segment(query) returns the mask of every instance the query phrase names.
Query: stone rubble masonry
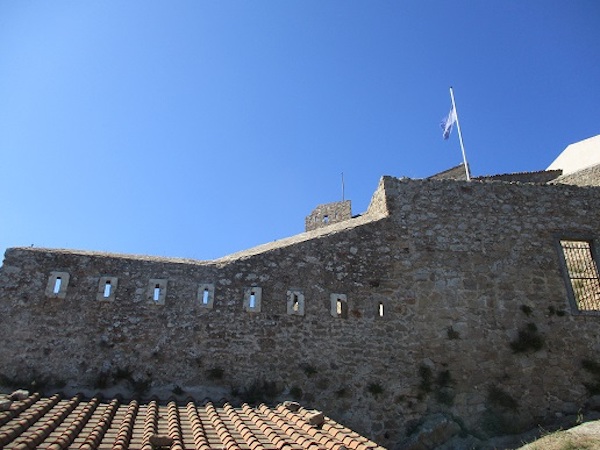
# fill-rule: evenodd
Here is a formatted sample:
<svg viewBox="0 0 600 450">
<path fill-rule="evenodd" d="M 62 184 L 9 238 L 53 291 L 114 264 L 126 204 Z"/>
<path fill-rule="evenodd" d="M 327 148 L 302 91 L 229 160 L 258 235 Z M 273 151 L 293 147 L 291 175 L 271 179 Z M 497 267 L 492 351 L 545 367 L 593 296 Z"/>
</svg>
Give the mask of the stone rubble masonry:
<svg viewBox="0 0 600 450">
<path fill-rule="evenodd" d="M 433 180 L 466 180 L 466 173 L 464 163 L 460 163 L 460 164 L 456 166 L 433 175 L 427 178 Z"/>
<path fill-rule="evenodd" d="M 325 204 L 317 206 L 305 220 L 305 231 L 310 231 L 347 220 L 351 218 L 351 201 L 348 200 Z"/>
<path fill-rule="evenodd" d="M 533 425 L 560 412 L 577 410 L 588 397 L 584 383 L 594 383 L 593 375 L 582 369 L 582 360 L 600 361 L 599 316 L 576 312 L 569 301 L 557 243 L 560 238 L 597 239 L 600 234 L 600 188 L 590 187 L 454 180 L 414 180 L 383 177 L 365 215 L 211 261 L 115 255 L 80 251 L 21 248 L 8 249 L 0 275 L 0 328 L 4 337 L 0 350 L 0 376 L 8 380 L 26 375 L 93 388 L 100 373 L 130 373 L 132 378 L 149 380 L 151 388 L 171 384 L 239 392 L 262 383 L 275 383 L 283 399 L 300 398 L 303 405 L 318 410 L 388 447 L 406 438 L 411 425 L 431 414 L 449 413 L 470 430 L 485 430 L 484 418 L 509 404 L 511 424 Z M 510 345 L 532 323 L 544 344 L 540 350 L 514 354 Z M 47 296 L 45 290 L 52 273 L 68 273 L 70 278 L 64 299 Z M 99 282 L 118 278 L 113 301 L 98 301 Z M 147 300 L 150 279 L 165 283 L 164 304 Z M 346 295 L 347 318 L 331 315 L 331 294 Z M 247 311 L 243 303 L 249 289 L 260 287 L 260 311 Z M 303 293 L 303 314 L 289 314 L 289 292 Z M 213 286 L 210 308 L 201 304 L 200 286 Z"/>
<path fill-rule="evenodd" d="M 557 183 L 577 185 L 582 186 L 600 186 L 600 165 L 595 165 L 590 167 L 583 169 L 579 171 L 560 176 L 553 181 L 553 183 Z"/>
</svg>

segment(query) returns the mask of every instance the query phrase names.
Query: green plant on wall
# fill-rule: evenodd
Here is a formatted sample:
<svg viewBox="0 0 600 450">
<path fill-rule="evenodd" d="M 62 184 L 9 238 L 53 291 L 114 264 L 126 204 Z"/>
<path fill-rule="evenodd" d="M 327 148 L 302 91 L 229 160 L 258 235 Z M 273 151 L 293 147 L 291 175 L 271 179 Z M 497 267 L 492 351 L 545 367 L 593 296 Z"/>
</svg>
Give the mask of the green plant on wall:
<svg viewBox="0 0 600 450">
<path fill-rule="evenodd" d="M 533 323 L 528 323 L 526 326 L 518 331 L 518 338 L 510 342 L 510 346 L 514 353 L 534 352 L 542 349 L 544 345 L 544 341 L 542 335 L 538 331 L 537 326 Z"/>
<path fill-rule="evenodd" d="M 500 387 L 496 385 L 489 385 L 486 400 L 486 408 L 481 417 L 481 425 L 483 430 L 490 435 L 507 434 L 513 434 L 521 431 L 515 419 L 515 415 L 519 406 L 518 401 L 513 398 L 510 394 Z"/>
<path fill-rule="evenodd" d="M 295 400 L 301 400 L 303 395 L 303 392 L 301 388 L 297 386 L 292 386 L 289 391 L 290 396 Z"/>
<path fill-rule="evenodd" d="M 523 313 L 528 317 L 532 315 L 533 311 L 533 310 L 530 306 L 522 304 L 520 308 Z"/>
<path fill-rule="evenodd" d="M 592 382 L 582 382 L 588 392 L 589 395 L 600 395 L 600 363 L 590 359 L 584 359 L 581 364 L 583 369 L 592 376 Z"/>
<path fill-rule="evenodd" d="M 341 387 L 341 388 L 335 391 L 335 393 L 336 397 L 341 398 L 348 396 L 349 392 L 349 389 L 346 387 Z"/>
<path fill-rule="evenodd" d="M 224 375 L 224 370 L 219 367 L 215 367 L 208 370 L 207 371 L 207 375 L 208 379 L 213 380 L 220 380 L 222 379 Z"/>
<path fill-rule="evenodd" d="M 135 395 L 142 397 L 149 391 L 152 383 L 152 380 L 150 376 L 146 376 L 138 379 L 132 378 L 131 385 Z"/>
<path fill-rule="evenodd" d="M 454 402 L 455 393 L 452 387 L 454 383 L 449 370 L 443 370 L 437 373 L 436 380 L 435 392 L 436 400 L 440 403 L 447 406 L 451 406 Z"/>
<path fill-rule="evenodd" d="M 441 370 L 434 376 L 433 370 L 425 365 L 421 365 L 419 368 L 419 378 L 420 378 L 418 399 L 423 400 L 427 394 L 432 392 L 435 394 L 435 398 L 441 405 L 451 406 L 454 402 L 455 393 L 453 387 L 454 381 L 448 369 Z"/>
<path fill-rule="evenodd" d="M 559 317 L 562 317 L 566 315 L 566 312 L 563 310 L 558 310 L 553 306 L 552 305 L 548 307 L 548 315 L 551 316 L 555 315 Z"/>
<path fill-rule="evenodd" d="M 367 385 L 367 390 L 372 396 L 377 397 L 382 394 L 384 390 L 380 383 L 376 382 L 372 382 Z"/>
<path fill-rule="evenodd" d="M 245 402 L 249 404 L 255 404 L 271 402 L 281 393 L 281 389 L 278 387 L 276 382 L 269 381 L 260 379 L 262 380 L 254 380 L 251 384 L 245 387 L 240 391 L 236 391 L 237 395 Z M 296 390 L 294 394 L 301 394 L 301 391 Z"/>
<path fill-rule="evenodd" d="M 318 373 L 318 371 L 313 365 L 309 364 L 302 364 L 301 367 L 303 371 L 307 377 L 311 377 L 316 374 Z"/>
<path fill-rule="evenodd" d="M 431 369 L 424 365 L 419 366 L 419 376 L 420 378 L 419 391 L 423 394 L 431 392 L 432 388 L 433 378 L 433 373 Z"/>
<path fill-rule="evenodd" d="M 460 339 L 460 334 L 458 331 L 454 330 L 452 326 L 449 326 L 447 329 L 447 336 L 449 340 L 456 340 Z"/>
<path fill-rule="evenodd" d="M 93 387 L 96 389 L 104 389 L 108 387 L 110 380 L 110 374 L 108 371 L 102 370 L 98 372 L 96 377 L 93 383 Z"/>
<path fill-rule="evenodd" d="M 501 388 L 495 385 L 491 385 L 488 389 L 487 398 L 488 403 L 493 406 L 508 410 L 515 411 L 518 409 L 518 402 L 509 394 Z"/>
</svg>

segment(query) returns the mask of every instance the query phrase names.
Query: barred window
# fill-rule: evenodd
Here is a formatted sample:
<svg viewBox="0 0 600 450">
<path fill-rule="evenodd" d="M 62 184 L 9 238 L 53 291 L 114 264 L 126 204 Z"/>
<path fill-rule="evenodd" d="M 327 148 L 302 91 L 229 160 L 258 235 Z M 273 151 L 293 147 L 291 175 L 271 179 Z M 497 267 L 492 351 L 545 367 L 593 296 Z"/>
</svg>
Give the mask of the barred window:
<svg viewBox="0 0 600 450">
<path fill-rule="evenodd" d="M 582 311 L 600 311 L 600 278 L 591 241 L 577 240 L 561 240 L 560 243 L 573 297 L 578 309 Z"/>
</svg>

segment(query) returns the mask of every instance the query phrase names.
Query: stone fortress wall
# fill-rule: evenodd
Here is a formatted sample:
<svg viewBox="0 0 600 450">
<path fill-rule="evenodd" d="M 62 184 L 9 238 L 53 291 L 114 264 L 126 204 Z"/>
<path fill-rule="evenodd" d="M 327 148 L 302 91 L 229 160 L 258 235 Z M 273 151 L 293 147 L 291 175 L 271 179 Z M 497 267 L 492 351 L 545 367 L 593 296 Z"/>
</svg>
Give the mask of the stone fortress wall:
<svg viewBox="0 0 600 450">
<path fill-rule="evenodd" d="M 346 200 L 343 201 L 320 205 L 314 209 L 312 213 L 305 218 L 305 231 L 311 231 L 328 225 L 345 221 L 351 218 L 351 201 Z"/>
<path fill-rule="evenodd" d="M 492 181 L 416 180 L 382 177 L 366 214 L 214 261 L 197 261 L 17 247 L 7 251 L 0 275 L 0 327 L 4 344 L 0 348 L 0 375 L 4 381 L 29 376 L 71 386 L 101 387 L 100 378 L 126 374 L 151 389 L 168 384 L 201 389 L 208 395 L 266 391 L 275 398 L 295 398 L 388 447 L 403 440 L 417 421 L 440 411 L 457 419 L 468 431 L 491 434 L 538 424 L 560 412 L 578 412 L 589 396 L 590 386 L 600 385 L 594 364 L 600 365 L 599 315 L 577 310 L 565 279 L 559 239 L 585 239 L 593 244 L 600 234 L 600 188 Z"/>
</svg>

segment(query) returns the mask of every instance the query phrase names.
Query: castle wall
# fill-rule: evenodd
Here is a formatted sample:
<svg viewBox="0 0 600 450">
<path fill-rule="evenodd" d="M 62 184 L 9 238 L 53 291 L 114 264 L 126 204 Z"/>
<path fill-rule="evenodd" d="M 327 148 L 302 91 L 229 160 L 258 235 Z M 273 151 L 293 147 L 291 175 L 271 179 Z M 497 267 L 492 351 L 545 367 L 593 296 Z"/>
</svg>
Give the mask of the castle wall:
<svg viewBox="0 0 600 450">
<path fill-rule="evenodd" d="M 314 230 L 347 220 L 351 218 L 351 200 L 346 200 L 344 201 L 336 202 L 320 205 L 313 210 L 310 215 L 305 218 L 305 231 L 310 231 Z"/>
<path fill-rule="evenodd" d="M 600 164 L 598 164 L 581 170 L 576 172 L 572 172 L 557 178 L 553 183 L 557 183 L 577 185 L 582 186 L 600 186 Z"/>
<path fill-rule="evenodd" d="M 467 429 L 492 434 L 504 427 L 530 426 L 560 411 L 578 411 L 588 396 L 584 383 L 599 382 L 581 366 L 584 360 L 596 362 L 599 349 L 598 315 L 578 313 L 569 300 L 557 244 L 560 238 L 596 239 L 600 234 L 596 213 L 600 206 L 600 190 L 588 187 L 383 178 L 367 215 L 295 238 L 212 262 L 121 256 L 69 251 L 19 248 L 7 250 L 0 276 L 1 375 L 5 381 L 29 375 L 88 386 L 97 385 L 99 376 L 126 372 L 154 387 L 174 383 L 186 389 L 193 386 L 228 396 L 250 391 L 254 386 L 276 386 L 280 398 L 296 398 L 385 445 L 402 440 L 413 423 L 428 414 L 443 410 L 461 419 Z M 70 275 L 64 299 L 47 291 L 52 273 Z M 529 337 L 542 345 L 515 354 L 510 344 Z M 153 298 L 156 280 L 166 280 L 166 291 L 163 304 Z M 102 282 L 118 279 L 110 300 L 102 298 Z M 204 302 L 205 288 L 213 295 Z"/>
</svg>

